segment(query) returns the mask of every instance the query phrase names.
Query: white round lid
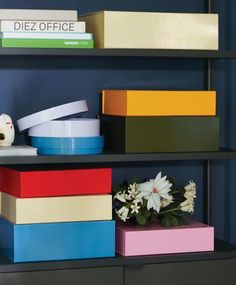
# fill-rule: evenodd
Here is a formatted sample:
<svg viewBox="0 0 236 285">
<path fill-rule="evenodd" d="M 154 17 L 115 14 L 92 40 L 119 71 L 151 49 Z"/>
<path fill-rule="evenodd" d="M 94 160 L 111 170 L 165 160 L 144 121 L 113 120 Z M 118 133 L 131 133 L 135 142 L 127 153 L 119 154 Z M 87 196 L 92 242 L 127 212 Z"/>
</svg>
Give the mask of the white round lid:
<svg viewBox="0 0 236 285">
<path fill-rule="evenodd" d="M 32 127 L 35 126 L 39 125 L 48 121 L 54 120 L 63 117 L 71 115 L 88 111 L 88 107 L 86 101 L 87 100 L 79 100 L 81 101 L 76 101 L 69 103 L 57 106 L 37 112 L 17 120 L 17 124 L 20 131 L 23 131 Z"/>
</svg>

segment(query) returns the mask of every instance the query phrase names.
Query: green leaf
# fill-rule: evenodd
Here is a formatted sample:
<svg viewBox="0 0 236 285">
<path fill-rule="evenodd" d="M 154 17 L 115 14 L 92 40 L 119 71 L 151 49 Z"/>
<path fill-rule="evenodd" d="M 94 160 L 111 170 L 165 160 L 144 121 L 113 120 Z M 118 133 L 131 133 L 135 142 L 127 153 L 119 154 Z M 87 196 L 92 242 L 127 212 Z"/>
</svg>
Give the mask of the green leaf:
<svg viewBox="0 0 236 285">
<path fill-rule="evenodd" d="M 142 226 L 145 226 L 147 224 L 147 220 L 145 216 L 143 215 L 137 215 L 136 218 L 137 223 Z"/>
<path fill-rule="evenodd" d="M 147 210 L 143 213 L 146 218 L 149 218 L 151 215 L 151 213 Z"/>
<path fill-rule="evenodd" d="M 170 221 L 168 218 L 169 217 L 164 216 L 161 221 L 161 224 L 165 227 L 170 227 L 171 226 Z"/>
<path fill-rule="evenodd" d="M 179 225 L 178 219 L 171 213 L 166 213 L 168 214 L 165 214 L 161 221 L 162 225 L 166 227 L 177 226 Z"/>
<path fill-rule="evenodd" d="M 162 220 L 161 219 L 160 217 L 156 215 L 152 215 L 149 220 L 150 220 L 151 223 L 158 223 Z"/>
<path fill-rule="evenodd" d="M 171 225 L 174 226 L 178 226 L 179 225 L 178 220 L 172 213 L 169 218 L 171 222 Z"/>
<path fill-rule="evenodd" d="M 177 217 L 178 223 L 179 225 L 183 225 L 187 224 L 186 220 L 181 216 L 177 216 L 176 219 Z"/>
</svg>

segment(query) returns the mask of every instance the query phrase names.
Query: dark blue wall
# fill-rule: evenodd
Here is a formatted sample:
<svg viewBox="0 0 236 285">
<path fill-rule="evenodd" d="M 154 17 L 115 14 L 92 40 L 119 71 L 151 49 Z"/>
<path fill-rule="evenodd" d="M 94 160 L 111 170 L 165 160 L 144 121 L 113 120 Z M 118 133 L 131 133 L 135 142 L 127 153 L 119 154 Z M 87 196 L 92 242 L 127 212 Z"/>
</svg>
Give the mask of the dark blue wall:
<svg viewBox="0 0 236 285">
<path fill-rule="evenodd" d="M 154 89 L 190 89 L 201 90 L 206 89 L 206 74 L 207 60 L 166 60 L 143 58 L 132 59 L 128 58 L 61 58 L 19 57 L 5 58 L 0 59 L 0 112 L 9 113 L 16 120 L 21 117 L 40 110 L 56 105 L 85 98 L 88 102 L 89 108 L 89 116 L 93 117 L 99 113 L 100 91 L 105 88 L 131 88 Z M 60 0 L 42 1 L 10 0 L 6 1 L 0 0 L 0 8 L 34 8 L 77 9 L 80 14 L 98 10 L 166 11 L 173 12 L 205 12 L 207 8 L 206 1 L 186 0 L 148 0 L 144 1 L 132 0 L 121 0 L 117 1 L 103 0 Z M 234 172 L 236 168 L 235 161 L 217 161 L 213 163 L 212 174 L 212 187 L 214 206 L 213 214 L 217 237 L 224 238 L 236 243 L 236 233 L 234 228 L 235 220 L 235 214 L 234 203 L 236 196 L 234 189 Z M 134 176 L 152 178 L 161 169 L 163 173 L 174 176 L 180 184 L 187 183 L 190 178 L 198 183 L 198 197 L 195 216 L 202 221 L 203 215 L 203 194 L 205 190 L 204 173 L 204 162 L 186 161 L 170 162 L 142 165 L 113 169 L 113 183 L 116 184 L 127 178 Z M 235 61 L 214 61 L 212 65 L 212 88 L 217 90 L 218 98 L 217 113 L 221 118 L 221 145 L 234 147 L 236 143 L 233 124 L 236 120 L 233 110 L 235 101 L 234 91 L 235 85 L 233 78 L 235 71 Z M 221 13 L 220 20 L 220 48 L 235 49 L 236 42 L 233 36 L 234 32 L 232 28 L 236 21 L 232 16 L 236 8 L 235 0 L 227 1 L 215 0 L 213 10 Z M 16 142 L 24 142 L 24 137 L 18 134 Z"/>
</svg>

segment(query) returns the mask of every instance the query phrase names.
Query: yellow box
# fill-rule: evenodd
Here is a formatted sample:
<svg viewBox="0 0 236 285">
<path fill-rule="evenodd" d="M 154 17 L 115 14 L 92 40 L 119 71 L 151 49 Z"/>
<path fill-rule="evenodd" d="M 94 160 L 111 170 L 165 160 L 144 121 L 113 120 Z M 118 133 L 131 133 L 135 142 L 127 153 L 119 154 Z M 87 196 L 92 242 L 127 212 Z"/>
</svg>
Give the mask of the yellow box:
<svg viewBox="0 0 236 285">
<path fill-rule="evenodd" d="M 79 17 L 79 21 L 86 21 L 86 31 L 94 34 L 95 48 L 145 48 L 168 49 L 201 49 L 218 50 L 218 14 L 196 13 L 167 13 L 145 12 L 113 11 L 102 11 Z"/>
<path fill-rule="evenodd" d="M 144 90 L 102 90 L 102 113 L 109 115 L 132 116 L 212 116 L 216 115 L 216 91 L 178 91 Z"/>
<path fill-rule="evenodd" d="M 112 220 L 112 195 L 93 195 L 71 196 L 56 197 L 34 198 L 17 198 L 11 195 L 2 192 L 2 216 L 9 220 L 15 224 L 47 223 L 56 222 L 88 221 L 103 220 Z"/>
</svg>

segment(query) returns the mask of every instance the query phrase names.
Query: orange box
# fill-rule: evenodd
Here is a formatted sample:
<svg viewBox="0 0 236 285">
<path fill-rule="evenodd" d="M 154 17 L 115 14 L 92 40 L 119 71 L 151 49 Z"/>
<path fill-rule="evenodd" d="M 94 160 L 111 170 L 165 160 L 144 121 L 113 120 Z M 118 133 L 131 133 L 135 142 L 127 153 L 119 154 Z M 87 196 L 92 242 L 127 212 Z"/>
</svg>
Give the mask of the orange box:
<svg viewBox="0 0 236 285">
<path fill-rule="evenodd" d="M 102 90 L 102 113 L 107 115 L 130 116 L 216 116 L 216 91 L 177 91 L 155 90 Z"/>
</svg>

